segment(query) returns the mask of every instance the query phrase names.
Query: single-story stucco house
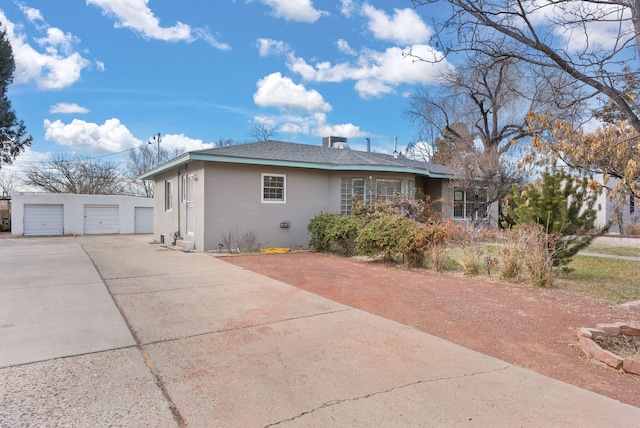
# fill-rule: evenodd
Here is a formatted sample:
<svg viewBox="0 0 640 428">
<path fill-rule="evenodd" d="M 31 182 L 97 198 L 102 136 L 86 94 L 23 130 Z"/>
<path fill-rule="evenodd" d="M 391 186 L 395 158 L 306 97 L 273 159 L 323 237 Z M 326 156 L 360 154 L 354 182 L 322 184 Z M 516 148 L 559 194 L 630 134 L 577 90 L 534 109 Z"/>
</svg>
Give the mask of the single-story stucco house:
<svg viewBox="0 0 640 428">
<path fill-rule="evenodd" d="M 188 243 L 188 247 L 200 251 L 220 250 L 232 235 L 239 241 L 246 236 L 252 236 L 256 246 L 294 248 L 309 245 L 307 227 L 310 220 L 321 212 L 350 213 L 354 196 L 365 201 L 391 199 L 397 194 L 408 197 L 418 194 L 430 195 L 433 199 L 444 198 L 443 215 L 462 220 L 478 215 L 477 209 L 473 212 L 464 192 L 451 186 L 451 173 L 448 167 L 409 159 L 402 156 L 351 150 L 343 137 L 325 137 L 322 146 L 291 143 L 271 140 L 188 152 L 145 173 L 140 179 L 154 180 L 155 190 L 154 229 L 155 239 L 166 242 L 178 237 Z M 497 218 L 497 204 L 491 206 L 487 214 L 486 203 L 482 217 Z"/>
<path fill-rule="evenodd" d="M 602 228 L 611 223 L 610 234 L 619 234 L 621 229 L 624 235 L 628 233 L 626 226 L 640 224 L 640 199 L 631 194 L 612 196 L 612 189 L 618 184 L 619 180 L 610 176 L 607 182 L 607 187 L 599 195 L 596 205 L 599 208 L 595 226 L 599 228 Z M 602 175 L 595 177 L 596 182 L 603 184 L 604 182 Z"/>
</svg>

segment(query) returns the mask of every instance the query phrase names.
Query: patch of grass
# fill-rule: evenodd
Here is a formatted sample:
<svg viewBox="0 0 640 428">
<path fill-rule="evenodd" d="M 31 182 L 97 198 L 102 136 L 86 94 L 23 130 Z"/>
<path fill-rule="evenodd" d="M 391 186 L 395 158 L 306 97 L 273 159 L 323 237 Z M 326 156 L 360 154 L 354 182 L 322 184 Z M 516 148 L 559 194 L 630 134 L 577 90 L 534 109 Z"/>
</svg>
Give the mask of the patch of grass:
<svg viewBox="0 0 640 428">
<path fill-rule="evenodd" d="M 573 271 L 565 274 L 559 274 L 554 281 L 554 285 L 558 288 L 579 294 L 614 303 L 620 303 L 635 300 L 640 300 L 640 276 L 638 272 L 640 266 L 638 262 L 622 260 L 600 258 L 584 256 L 576 256 L 567 267 Z"/>
<path fill-rule="evenodd" d="M 640 247 L 624 246 L 620 246 L 604 243 L 593 243 L 583 251 L 601 254 L 605 254 L 621 256 L 640 257 Z"/>
</svg>

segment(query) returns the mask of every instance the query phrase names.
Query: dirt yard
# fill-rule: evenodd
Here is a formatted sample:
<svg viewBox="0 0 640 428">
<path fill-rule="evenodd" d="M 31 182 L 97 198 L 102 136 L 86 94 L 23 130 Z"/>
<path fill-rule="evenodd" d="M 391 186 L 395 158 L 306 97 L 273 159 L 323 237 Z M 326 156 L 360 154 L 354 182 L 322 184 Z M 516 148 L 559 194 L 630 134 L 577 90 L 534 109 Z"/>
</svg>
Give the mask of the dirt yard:
<svg viewBox="0 0 640 428">
<path fill-rule="evenodd" d="M 578 344 L 575 329 L 579 327 L 594 327 L 598 323 L 611 323 L 621 321 L 640 322 L 640 312 L 551 289 L 547 290 L 495 282 L 480 278 L 468 278 L 417 270 L 409 270 L 379 263 L 315 253 L 288 253 L 284 254 L 239 255 L 223 258 L 228 262 L 279 280 L 330 299 L 413 327 L 417 329 L 502 360 L 635 406 L 640 408 L 640 376 L 623 373 L 585 356 Z"/>
</svg>

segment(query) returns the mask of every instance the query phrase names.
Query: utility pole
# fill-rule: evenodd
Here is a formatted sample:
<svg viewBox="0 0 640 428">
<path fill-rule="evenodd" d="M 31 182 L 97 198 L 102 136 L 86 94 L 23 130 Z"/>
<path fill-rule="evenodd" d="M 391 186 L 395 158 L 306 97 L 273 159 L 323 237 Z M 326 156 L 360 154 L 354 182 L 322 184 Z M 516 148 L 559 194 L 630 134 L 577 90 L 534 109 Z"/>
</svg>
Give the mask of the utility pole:
<svg viewBox="0 0 640 428">
<path fill-rule="evenodd" d="M 162 140 L 161 139 L 161 133 L 157 133 L 159 134 L 153 136 L 153 139 L 156 140 L 157 144 L 157 165 L 155 166 L 159 166 L 160 162 L 160 144 Z"/>
</svg>

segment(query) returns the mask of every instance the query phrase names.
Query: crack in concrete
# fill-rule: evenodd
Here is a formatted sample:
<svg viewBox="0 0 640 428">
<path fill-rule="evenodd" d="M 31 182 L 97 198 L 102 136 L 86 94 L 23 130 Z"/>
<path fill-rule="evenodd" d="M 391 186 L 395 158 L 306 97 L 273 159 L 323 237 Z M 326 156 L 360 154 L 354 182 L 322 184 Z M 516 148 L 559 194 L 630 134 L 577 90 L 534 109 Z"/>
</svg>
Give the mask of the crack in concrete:
<svg viewBox="0 0 640 428">
<path fill-rule="evenodd" d="M 421 380 L 402 385 L 392 387 L 384 390 L 373 392 L 363 396 L 328 401 L 317 407 L 301 413 L 293 417 L 269 424 L 263 428 L 269 428 L 288 422 L 294 421 L 319 410 L 342 404 L 343 403 L 357 401 L 370 398 L 378 395 L 390 393 L 395 390 L 402 389 L 422 384 L 438 382 L 459 379 L 503 371 L 515 366 L 512 365 L 507 365 L 507 366 L 492 370 L 477 372 L 456 376 L 445 377 L 427 380 Z"/>
<path fill-rule="evenodd" d="M 167 276 L 182 275 L 186 274 L 201 273 L 211 272 L 207 269 L 202 270 L 192 271 L 177 272 L 179 271 L 169 273 L 155 274 L 136 275 L 117 277 L 113 277 L 105 278 L 106 281 L 142 278 L 149 278 Z"/>
<path fill-rule="evenodd" d="M 112 294 L 120 296 L 129 295 L 152 294 L 184 290 L 195 289 L 202 289 L 213 288 L 230 285 L 235 286 L 240 285 L 245 283 L 240 281 L 238 282 L 232 282 L 220 284 L 215 284 L 202 286 L 184 287 L 179 287 L 167 289 L 157 290 L 134 291 L 130 292 L 113 292 Z"/>
<path fill-rule="evenodd" d="M 295 317 L 286 318 L 278 320 L 269 321 L 261 323 L 242 326 L 206 332 L 175 338 L 172 338 L 143 343 L 145 346 L 172 342 L 187 339 L 209 335 L 243 330 L 258 327 L 276 324 L 295 320 L 309 318 L 353 310 L 350 308 L 343 309 L 318 313 Z"/>
<path fill-rule="evenodd" d="M 114 296 L 111 292 L 97 265 L 80 241 L 74 238 L 88 257 L 103 282 L 104 286 L 127 326 L 136 344 L 136 348 L 138 349 L 145 364 L 156 381 L 156 384 L 164 397 L 175 421 L 179 428 L 187 428 L 186 422 L 170 395 L 158 370 L 152 358 L 141 343 L 136 332 L 129 321 L 121 307 L 118 304 Z"/>
</svg>

